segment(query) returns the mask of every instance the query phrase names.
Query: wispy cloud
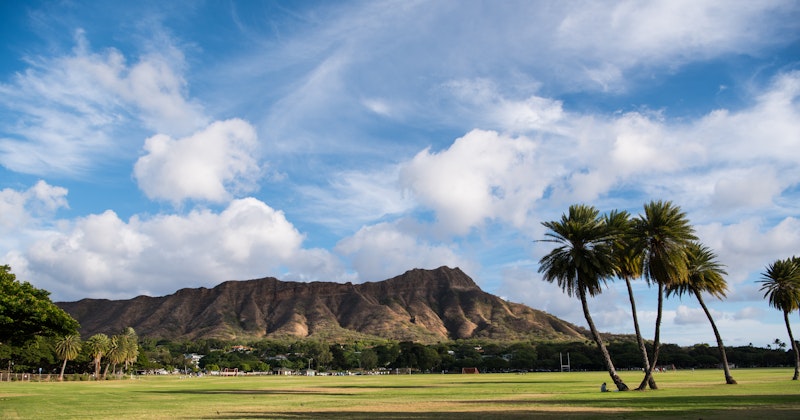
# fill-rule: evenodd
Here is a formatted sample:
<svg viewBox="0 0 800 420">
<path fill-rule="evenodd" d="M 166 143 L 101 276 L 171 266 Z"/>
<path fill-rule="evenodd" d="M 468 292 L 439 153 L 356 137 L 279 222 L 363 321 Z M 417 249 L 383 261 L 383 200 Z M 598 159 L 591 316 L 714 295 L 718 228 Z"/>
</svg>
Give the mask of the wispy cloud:
<svg viewBox="0 0 800 420">
<path fill-rule="evenodd" d="M 142 140 L 134 136 L 143 132 L 136 124 L 143 124 L 146 131 L 179 134 L 190 132 L 203 124 L 206 119 L 200 106 L 185 97 L 186 80 L 174 70 L 173 58 L 154 55 L 144 56 L 134 63 L 129 65 L 123 54 L 114 49 L 97 52 L 92 51 L 81 29 L 75 35 L 76 46 L 69 54 L 50 57 L 43 56 L 29 57 L 27 70 L 16 74 L 11 83 L 0 85 L 0 105 L 15 118 L 3 121 L 3 135 L 0 141 L 0 164 L 15 171 L 34 174 L 65 174 L 75 176 L 83 174 L 99 165 L 98 161 L 119 155 L 121 149 L 130 152 L 133 144 Z M 125 133 L 125 129 L 131 129 L 134 135 Z"/>
</svg>

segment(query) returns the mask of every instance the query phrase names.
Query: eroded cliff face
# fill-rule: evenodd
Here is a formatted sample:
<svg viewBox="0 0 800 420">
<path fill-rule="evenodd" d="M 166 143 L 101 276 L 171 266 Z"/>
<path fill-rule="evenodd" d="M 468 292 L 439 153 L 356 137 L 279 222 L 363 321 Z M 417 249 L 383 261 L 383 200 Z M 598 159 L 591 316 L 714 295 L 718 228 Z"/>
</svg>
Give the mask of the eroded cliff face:
<svg viewBox="0 0 800 420">
<path fill-rule="evenodd" d="M 159 337 L 173 339 L 287 337 L 314 337 L 340 340 L 349 338 L 372 337 L 429 342 L 481 337 L 501 340 L 534 339 L 585 339 L 587 335 L 585 330 L 548 314 L 523 305 L 511 303 L 482 291 L 470 277 L 457 268 L 440 267 L 434 270 L 415 269 L 388 280 L 358 284 L 327 282 L 286 282 L 271 278 L 243 281 L 227 281 L 213 288 L 182 289 L 169 296 L 157 297 L 140 296 L 129 300 L 84 299 L 80 301 L 56 303 L 80 322 L 82 336 L 88 337 L 96 333 L 114 334 L 129 326 L 134 328 L 140 336 Z"/>
</svg>

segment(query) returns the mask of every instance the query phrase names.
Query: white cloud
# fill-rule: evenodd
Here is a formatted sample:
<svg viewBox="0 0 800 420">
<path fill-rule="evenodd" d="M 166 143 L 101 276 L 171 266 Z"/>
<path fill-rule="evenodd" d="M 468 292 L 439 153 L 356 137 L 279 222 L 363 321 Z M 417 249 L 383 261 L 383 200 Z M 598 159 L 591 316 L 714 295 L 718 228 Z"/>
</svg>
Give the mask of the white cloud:
<svg viewBox="0 0 800 420">
<path fill-rule="evenodd" d="M 375 98 L 367 98 L 362 100 L 362 104 L 369 110 L 376 114 L 383 116 L 390 117 L 392 116 L 392 109 L 389 103 L 383 100 Z"/>
<path fill-rule="evenodd" d="M 433 269 L 441 266 L 460 267 L 468 273 L 474 264 L 458 256 L 458 250 L 450 246 L 434 244 L 423 241 L 419 237 L 401 229 L 398 224 L 380 223 L 375 225 L 363 227 L 352 236 L 341 240 L 336 246 L 335 251 L 350 258 L 352 267 L 356 270 L 361 281 L 378 281 L 393 277 L 413 268 Z"/>
<path fill-rule="evenodd" d="M 765 266 L 778 259 L 793 256 L 800 247 L 800 220 L 792 217 L 787 217 L 774 224 L 769 224 L 761 218 L 749 218 L 736 223 L 727 224 L 717 223 L 696 226 L 698 235 L 704 244 L 715 250 L 719 257 L 719 261 L 727 266 L 726 270 L 729 274 L 728 281 L 735 285 L 744 282 L 754 275 L 763 272 Z"/>
<path fill-rule="evenodd" d="M 0 232 L 5 237 L 14 235 L 8 235 L 25 229 L 37 219 L 44 217 L 51 217 L 55 211 L 61 208 L 68 208 L 66 197 L 68 192 L 65 188 L 50 185 L 41 179 L 32 187 L 24 191 L 18 191 L 8 188 L 0 190 L 0 213 L 2 217 L 0 221 Z"/>
<path fill-rule="evenodd" d="M 753 307 L 748 306 L 736 312 L 733 317 L 734 320 L 759 320 L 763 318 L 765 314 L 763 310 L 759 308 Z"/>
<path fill-rule="evenodd" d="M 144 56 L 132 64 L 127 64 L 124 56 L 117 49 L 109 49 L 100 53 L 91 52 L 82 30 L 76 33 L 76 46 L 70 54 L 51 57 L 31 57 L 27 59 L 28 69 L 16 74 L 12 83 L 0 85 L 0 105 L 7 116 L 2 121 L 2 135 L 0 139 L 0 164 L 14 171 L 37 174 L 80 174 L 96 166 L 96 160 L 119 155 L 121 150 L 128 151 L 133 137 L 131 132 L 141 132 L 134 124 L 143 122 L 146 128 L 160 132 L 182 135 L 202 126 L 206 120 L 201 107 L 185 98 L 186 82 L 175 69 L 182 66 L 181 57 L 152 55 Z"/>
<path fill-rule="evenodd" d="M 456 140 L 447 150 L 437 153 L 425 149 L 404 165 L 400 176 L 402 184 L 423 204 L 437 211 L 437 221 L 449 231 L 459 234 L 466 234 L 471 227 L 480 225 L 487 219 L 499 218 L 517 225 L 522 225 L 536 200 L 542 197 L 547 180 L 536 177 L 536 173 L 541 170 L 536 159 L 536 143 L 524 137 L 513 138 L 488 131 L 475 130 Z"/>
<path fill-rule="evenodd" d="M 148 138 L 144 144 L 145 155 L 139 158 L 134 167 L 134 174 L 141 188 L 149 198 L 168 200 L 176 204 L 188 199 L 222 202 L 239 193 L 254 191 L 261 171 L 256 159 L 257 140 L 255 131 L 247 122 L 237 119 L 214 122 L 205 129 L 185 138 L 174 139 L 162 134 Z"/>
<path fill-rule="evenodd" d="M 732 208 L 761 208 L 771 206 L 775 197 L 780 195 L 783 182 L 779 181 L 774 169 L 768 166 L 736 171 L 732 171 L 727 176 L 721 173 L 714 186 L 713 194 L 710 199 L 712 207 L 725 211 Z"/>
<path fill-rule="evenodd" d="M 796 8 L 789 2 L 759 2 L 739 1 L 734 4 L 724 4 L 711 0 L 666 0 L 645 2 L 627 1 L 610 3 L 594 2 L 577 8 L 569 6 L 560 20 L 552 46 L 561 55 L 573 57 L 582 64 L 588 78 L 596 81 L 603 90 L 619 90 L 627 83 L 624 77 L 632 70 L 659 66 L 678 67 L 689 61 L 708 59 L 725 54 L 757 54 L 760 48 L 780 42 L 782 31 L 797 29 L 797 22 L 776 20 L 775 16 Z"/>
<path fill-rule="evenodd" d="M 679 305 L 676 310 L 673 322 L 678 325 L 685 325 L 709 323 L 704 311 L 700 308 L 690 308 L 684 305 Z M 714 316 L 713 311 L 711 316 Z"/>
<path fill-rule="evenodd" d="M 305 198 L 303 212 L 308 212 L 315 222 L 338 230 L 355 228 L 388 217 L 402 214 L 414 208 L 416 203 L 399 189 L 398 168 L 395 164 L 382 170 L 368 171 L 346 171 L 332 174 L 324 186 L 301 186 L 297 189 Z"/>
<path fill-rule="evenodd" d="M 161 295 L 172 293 L 183 287 L 212 286 L 225 279 L 237 280 L 267 276 L 282 277 L 283 273 L 301 272 L 288 277 L 318 280 L 334 280 L 345 278 L 341 264 L 325 250 L 302 248 L 304 236 L 285 218 L 284 214 L 253 198 L 233 200 L 220 214 L 205 210 L 195 210 L 186 215 L 160 215 L 147 220 L 135 216 L 126 222 L 111 210 L 60 224 L 57 230 L 40 231 L 25 252 L 15 260 L 30 281 L 53 292 L 55 299 L 64 300 L 92 297 L 108 297 L 129 298 L 138 294 Z"/>
</svg>

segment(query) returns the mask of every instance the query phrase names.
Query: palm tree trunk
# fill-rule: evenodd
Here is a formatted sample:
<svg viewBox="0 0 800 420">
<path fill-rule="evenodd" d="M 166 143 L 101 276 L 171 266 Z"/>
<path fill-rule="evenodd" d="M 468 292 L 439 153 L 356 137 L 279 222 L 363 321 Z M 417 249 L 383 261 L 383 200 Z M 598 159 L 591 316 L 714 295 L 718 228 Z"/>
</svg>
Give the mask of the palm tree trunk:
<svg viewBox="0 0 800 420">
<path fill-rule="evenodd" d="M 652 377 L 652 369 L 656 366 L 660 349 L 660 328 L 662 319 L 663 307 L 663 303 L 664 287 L 660 283 L 658 286 L 658 304 L 653 346 L 654 346 L 653 353 L 653 357 L 650 366 L 646 369 L 645 376 L 637 390 L 644 390 Z"/>
<path fill-rule="evenodd" d="M 109 368 L 111 364 L 110 361 L 109 361 L 106 366 L 103 374 L 103 378 L 104 380 L 107 376 Z"/>
<path fill-rule="evenodd" d="M 717 328 L 710 312 L 704 302 L 699 291 L 692 287 L 692 292 L 696 297 L 701 306 L 708 318 L 716 338 L 721 357 L 722 364 L 726 381 L 726 384 L 737 384 L 737 383 L 731 374 L 723 342 L 720 334 Z"/>
<path fill-rule="evenodd" d="M 585 289 L 580 288 L 579 293 L 584 315 L 589 326 L 594 339 L 600 350 L 607 368 L 610 376 L 619 391 L 629 391 L 628 387 L 617 374 L 609 353 L 591 317 L 588 306 Z"/>
<path fill-rule="evenodd" d="M 634 297 L 630 279 L 626 277 L 625 280 L 629 296 L 632 312 L 633 320 L 637 342 L 642 353 L 643 363 L 644 370 L 648 370 L 650 366 L 649 360 L 645 344 L 640 330 Z M 651 375 L 648 384 L 651 389 L 658 389 L 653 377 Z"/>
<path fill-rule="evenodd" d="M 59 381 L 63 381 L 64 374 L 65 370 L 66 362 L 67 364 L 67 359 L 65 358 L 63 363 L 62 366 L 59 377 Z"/>
<path fill-rule="evenodd" d="M 800 349 L 798 349 L 798 346 L 793 337 L 792 331 L 790 327 L 789 318 L 789 312 L 784 310 L 784 316 L 785 322 L 789 336 L 795 355 L 795 369 L 794 374 L 792 379 L 797 381 L 800 376 Z"/>
</svg>

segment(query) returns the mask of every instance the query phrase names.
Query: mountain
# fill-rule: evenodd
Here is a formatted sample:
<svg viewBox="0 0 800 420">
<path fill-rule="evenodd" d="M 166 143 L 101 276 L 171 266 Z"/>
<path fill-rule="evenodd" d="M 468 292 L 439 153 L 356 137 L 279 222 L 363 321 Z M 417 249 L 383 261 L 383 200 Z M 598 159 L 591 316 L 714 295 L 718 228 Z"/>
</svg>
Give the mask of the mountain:
<svg viewBox="0 0 800 420">
<path fill-rule="evenodd" d="M 305 337 L 342 340 L 374 337 L 430 343 L 454 339 L 483 338 L 502 340 L 534 339 L 583 340 L 590 336 L 586 330 L 546 313 L 521 304 L 511 303 L 481 290 L 470 277 L 457 268 L 440 267 L 434 270 L 415 269 L 388 280 L 358 284 L 326 282 L 289 282 L 271 278 L 243 281 L 227 281 L 213 288 L 182 289 L 171 295 L 160 297 L 141 296 L 128 300 L 85 299 L 75 302 L 56 303 L 81 323 L 81 336 L 88 337 L 96 333 L 117 334 L 129 325 L 141 336 L 190 340 L 200 338 L 265 338 Z"/>
</svg>

